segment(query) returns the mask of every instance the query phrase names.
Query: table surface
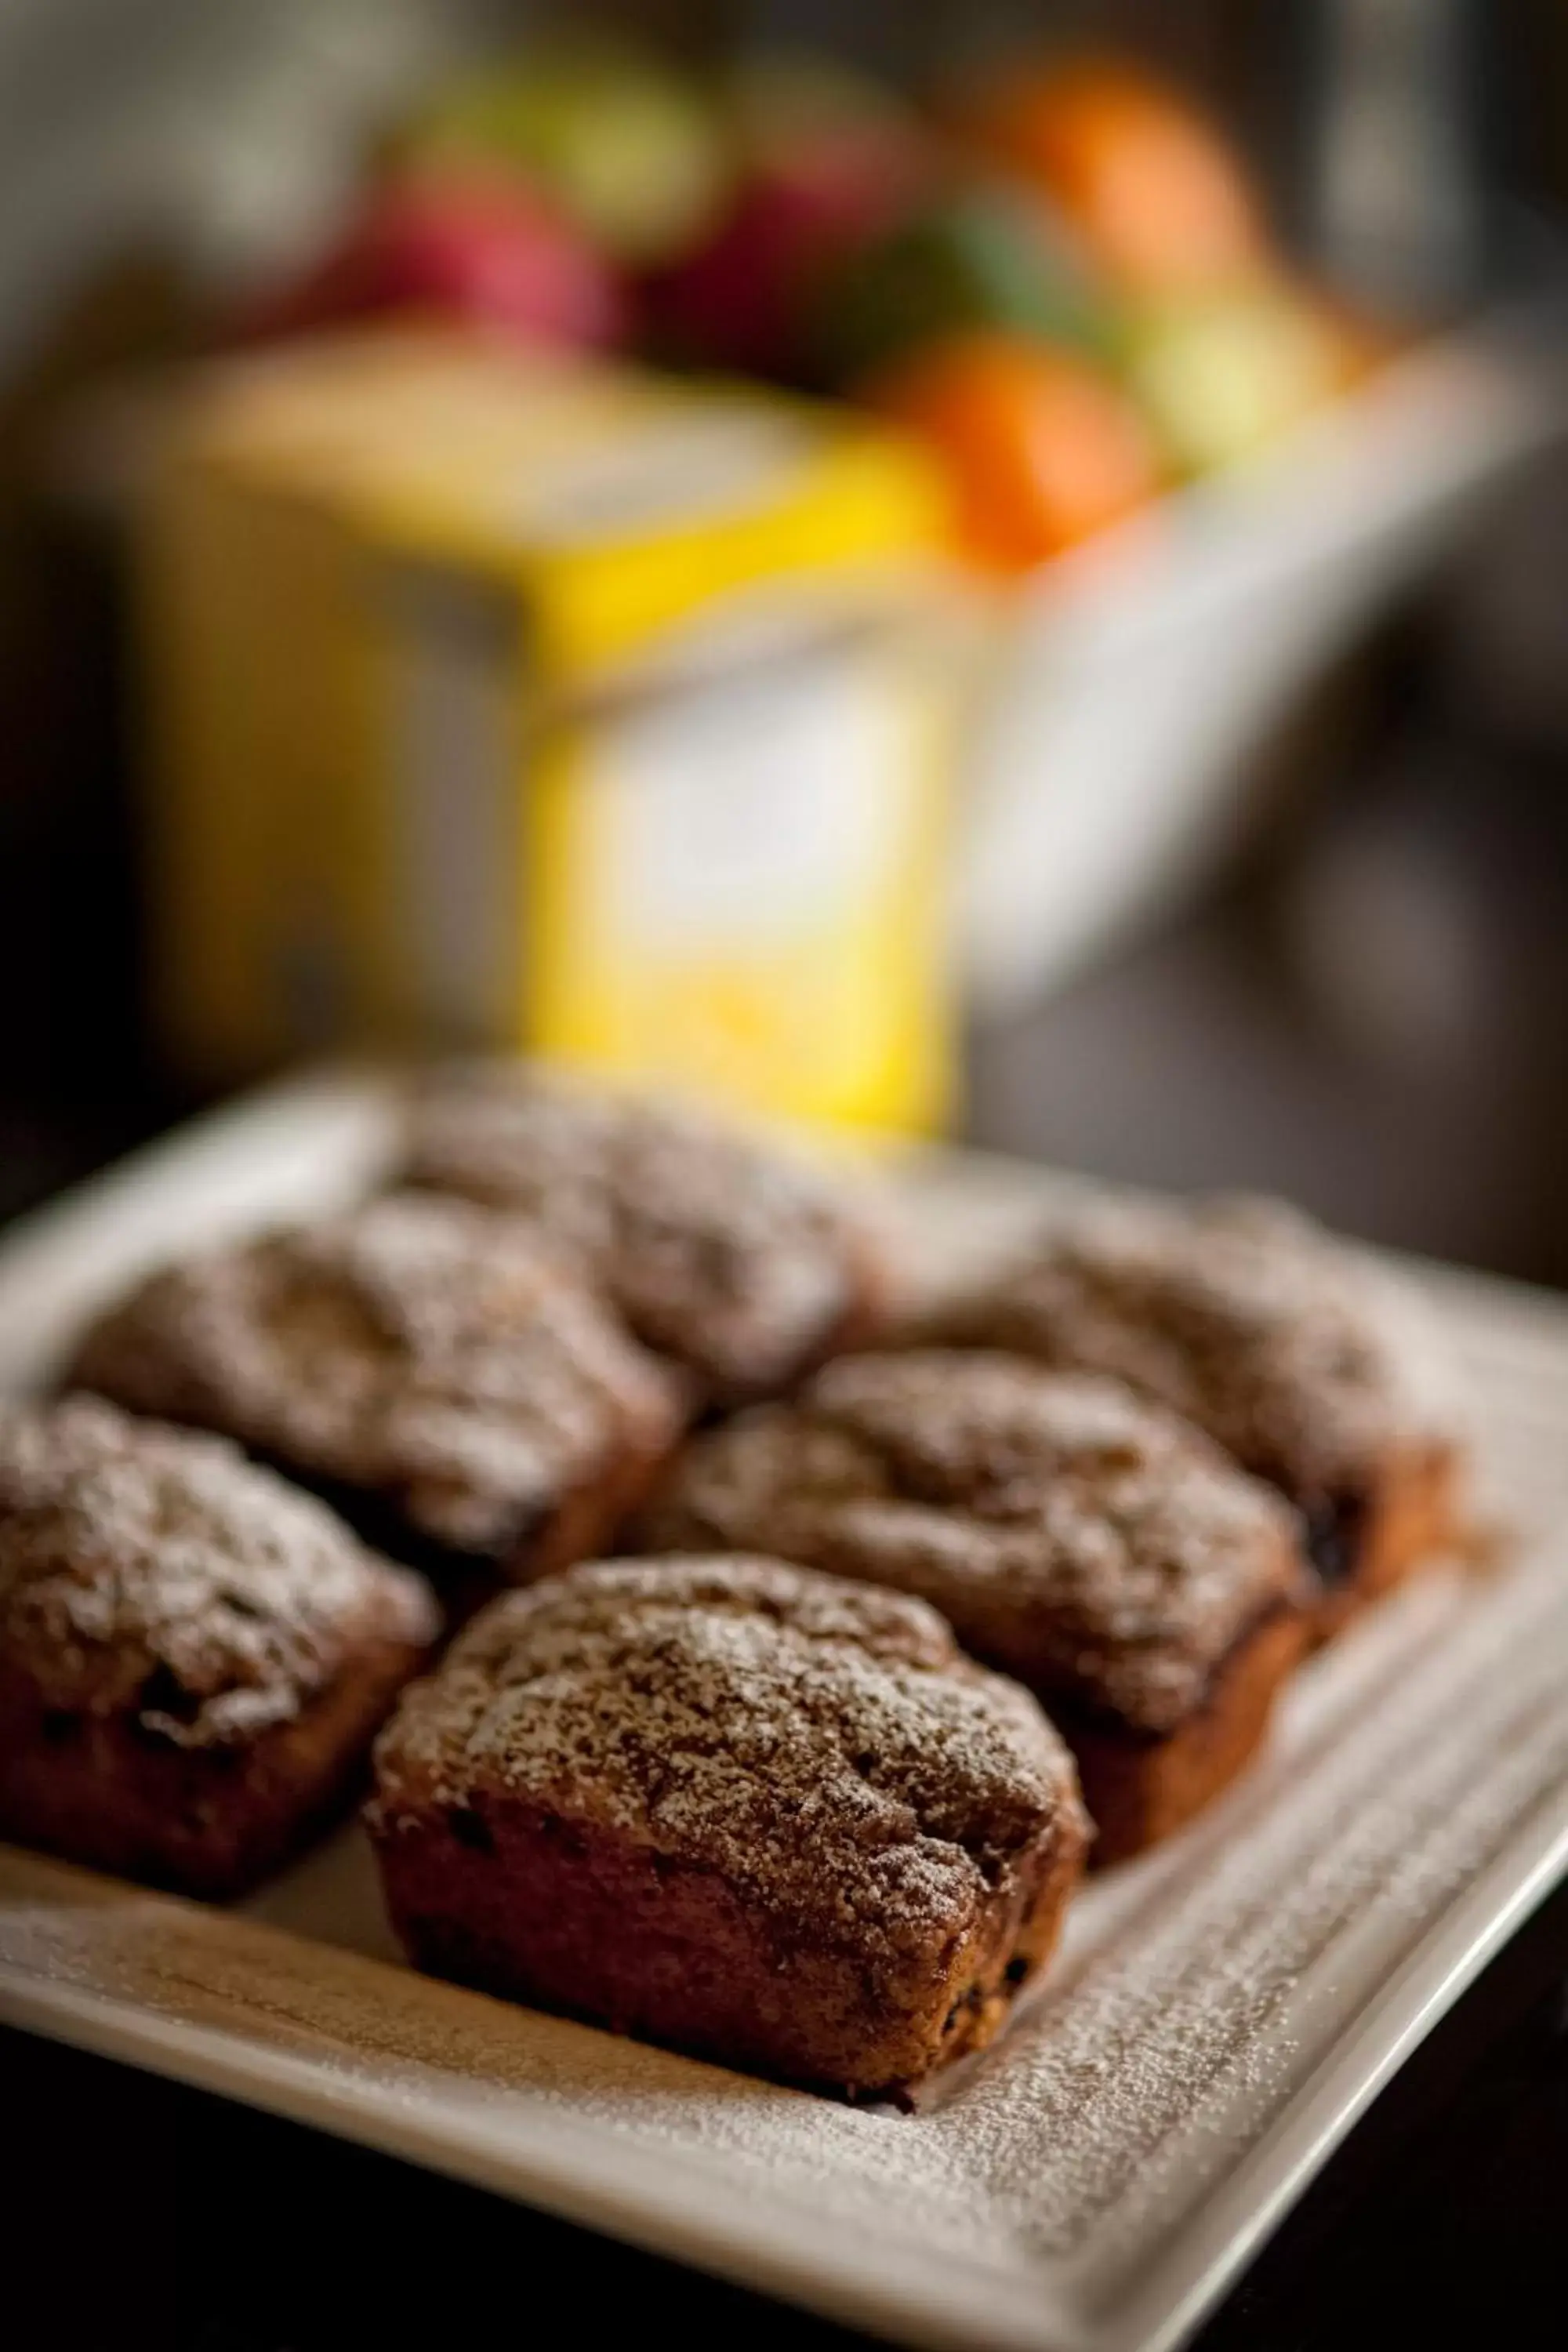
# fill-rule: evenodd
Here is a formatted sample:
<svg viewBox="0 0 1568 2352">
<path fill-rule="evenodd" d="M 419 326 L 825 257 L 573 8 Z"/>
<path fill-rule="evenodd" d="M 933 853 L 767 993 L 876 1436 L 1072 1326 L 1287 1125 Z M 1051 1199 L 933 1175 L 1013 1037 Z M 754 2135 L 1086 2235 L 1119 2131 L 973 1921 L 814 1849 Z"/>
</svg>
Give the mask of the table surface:
<svg viewBox="0 0 1568 2352">
<path fill-rule="evenodd" d="M 841 2330 L 395 2161 L 110 2063 L 0 2032 L 0 2109 L 15 2160 L 5 2167 L 6 2285 L 0 2289 L 0 2340 L 84 2352 L 314 2352 L 430 2340 L 437 2352 L 532 2330 L 542 2294 L 572 2314 L 572 2335 L 626 2324 L 710 2338 L 740 2328 L 751 2342 L 848 2346 L 860 2340 Z M 1568 2161 L 1568 1885 L 1536 1913 L 1378 2100 L 1196 2341 L 1203 2352 L 1344 2352 L 1353 2347 L 1502 2340 L 1515 2352 L 1566 2340 L 1552 2293 L 1560 2282 Z M 8 1152 L 8 1206 L 37 1188 Z"/>
</svg>

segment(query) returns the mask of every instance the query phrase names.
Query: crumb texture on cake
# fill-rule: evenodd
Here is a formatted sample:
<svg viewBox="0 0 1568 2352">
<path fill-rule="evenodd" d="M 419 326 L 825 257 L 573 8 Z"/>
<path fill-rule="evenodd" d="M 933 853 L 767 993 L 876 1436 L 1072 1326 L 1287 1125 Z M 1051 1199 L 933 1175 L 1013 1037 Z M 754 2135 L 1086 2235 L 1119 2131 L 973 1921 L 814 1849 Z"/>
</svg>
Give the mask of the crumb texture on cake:
<svg viewBox="0 0 1568 2352">
<path fill-rule="evenodd" d="M 1269 1608 L 1301 1602 L 1310 1590 L 1297 1552 L 1295 1517 L 1272 1490 L 1242 1473 L 1196 1431 L 1104 1378 L 1054 1373 L 1018 1357 L 933 1349 L 840 1359 L 817 1373 L 795 1402 L 758 1407 L 695 1442 L 679 1460 L 644 1531 L 656 1550 L 767 1546 L 792 1560 L 920 1595 L 943 1612 L 968 1646 L 1047 1694 L 1094 1707 L 1152 1735 L 1168 1730 L 1203 1700 L 1215 1669 L 1235 1643 Z"/>
<path fill-rule="evenodd" d="M 1364 1492 L 1394 1449 L 1443 1440 L 1446 1403 L 1437 1349 L 1397 1285 L 1300 1213 L 1274 1201 L 1224 1198 L 1186 1206 L 1128 1200 L 1102 1203 L 1053 1228 L 1036 1255 L 939 1319 L 942 1337 L 1022 1352 L 1054 1366 L 1113 1375 L 1193 1421 L 1250 1469 L 1272 1480 L 1309 1509 Z"/>
<path fill-rule="evenodd" d="M 929 1971 L 984 1918 L 1021 1853 L 1037 1848 L 1044 1830 L 1081 1845 L 1083 1828 L 1071 1759 L 1027 1694 L 963 1658 L 943 1622 L 922 1603 L 755 1559 L 598 1562 L 495 1602 L 461 1636 L 435 1676 L 410 1688 L 379 1743 L 373 1824 L 384 1838 L 445 1809 L 508 1801 L 721 1880 L 744 1902 L 786 1927 L 792 1948 L 849 1951 L 872 1982 L 916 1965 Z"/>
<path fill-rule="evenodd" d="M 671 1430 L 677 1412 L 667 1377 L 527 1229 L 471 1203 L 411 1193 L 384 1199 L 330 1219 L 197 1255 L 157 1273 L 88 1335 L 74 1369 L 77 1381 L 133 1409 L 216 1429 L 308 1475 L 394 1496 L 420 1531 L 458 1551 L 500 1552 L 557 1505 L 563 1494 L 603 1473 L 629 1429 Z"/>
<path fill-rule="evenodd" d="M 871 1252 L 826 1182 L 786 1154 L 689 1107 L 550 1079 L 477 1069 L 441 1075 L 417 1094 L 411 1116 L 407 1181 L 519 1213 L 542 1228 L 602 1286 L 643 1340 L 729 1392 L 775 1385 L 821 1353 L 843 1323 L 865 1305 Z"/>
<path fill-rule="evenodd" d="M 214 1437 L 131 1420 L 106 1403 L 83 1397 L 49 1408 L 0 1407 L 0 1659 L 34 1686 L 45 1706 L 70 1715 L 132 1715 L 143 1729 L 183 1749 L 218 1749 L 299 1718 L 367 1644 L 422 1650 L 436 1639 L 438 1615 L 423 1580 L 369 1553 L 327 1509 Z"/>
</svg>

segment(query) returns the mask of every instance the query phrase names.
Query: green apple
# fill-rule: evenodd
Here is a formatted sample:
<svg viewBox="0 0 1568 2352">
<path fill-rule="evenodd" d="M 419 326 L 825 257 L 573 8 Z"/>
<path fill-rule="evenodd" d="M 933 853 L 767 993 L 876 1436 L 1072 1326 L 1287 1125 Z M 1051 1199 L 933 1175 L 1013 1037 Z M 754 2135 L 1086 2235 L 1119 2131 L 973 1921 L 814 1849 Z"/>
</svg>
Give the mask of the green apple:
<svg viewBox="0 0 1568 2352">
<path fill-rule="evenodd" d="M 856 252 L 824 283 L 816 307 L 814 339 L 821 370 L 829 382 L 847 382 L 877 371 L 921 346 L 969 329 L 995 328 L 1099 352 L 1107 332 L 1099 300 L 1068 244 L 1057 235 L 1044 208 L 1005 186 L 981 183 L 952 189 Z"/>
<path fill-rule="evenodd" d="M 415 167 L 498 168 L 521 172 L 550 196 L 616 260 L 637 266 L 663 259 L 689 245 L 717 210 L 730 180 L 730 147 L 716 109 L 697 87 L 628 47 L 576 43 L 545 48 L 450 87 L 413 123 L 404 142 L 404 158 Z"/>
<path fill-rule="evenodd" d="M 1290 287 L 1259 283 L 1226 293 L 1138 309 L 1123 323 L 1125 376 L 1175 471 L 1190 477 L 1231 467 L 1254 457 L 1334 394 L 1343 373 L 1340 349 L 1327 323 Z"/>
</svg>

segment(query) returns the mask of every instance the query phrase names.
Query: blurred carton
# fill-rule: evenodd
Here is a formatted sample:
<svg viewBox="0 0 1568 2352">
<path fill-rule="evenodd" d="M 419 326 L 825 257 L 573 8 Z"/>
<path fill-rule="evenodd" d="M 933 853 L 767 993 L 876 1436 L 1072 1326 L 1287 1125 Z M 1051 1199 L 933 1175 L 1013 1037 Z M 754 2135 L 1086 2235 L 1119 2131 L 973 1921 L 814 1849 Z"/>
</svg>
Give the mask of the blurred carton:
<svg viewBox="0 0 1568 2352">
<path fill-rule="evenodd" d="M 957 684 L 941 611 L 942 493 L 920 456 L 891 436 L 766 395 L 690 387 L 436 330 L 400 329 L 221 362 L 180 396 L 140 509 L 142 609 L 154 727 L 153 810 L 163 1022 L 180 1057 L 209 1075 L 234 1076 L 303 1050 L 358 1045 L 516 1047 L 697 1085 L 770 1113 L 911 1129 L 939 1121 L 949 1087 L 948 828 Z"/>
</svg>

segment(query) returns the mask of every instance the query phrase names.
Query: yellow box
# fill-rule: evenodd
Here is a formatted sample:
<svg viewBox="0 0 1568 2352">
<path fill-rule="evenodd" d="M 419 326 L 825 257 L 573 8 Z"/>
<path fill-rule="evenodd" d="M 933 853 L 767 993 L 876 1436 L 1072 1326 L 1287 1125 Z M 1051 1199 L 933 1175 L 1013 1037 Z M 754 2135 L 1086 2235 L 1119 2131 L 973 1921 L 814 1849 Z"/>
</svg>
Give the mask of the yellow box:
<svg viewBox="0 0 1568 2352">
<path fill-rule="evenodd" d="M 956 681 L 941 625 L 942 493 L 919 454 L 879 431 L 769 395 L 688 386 L 434 329 L 402 329 L 220 363 L 181 398 L 142 509 L 141 582 L 152 699 L 160 986 L 167 1032 L 181 1057 L 210 1075 L 236 1076 L 305 1049 L 395 1045 L 521 1048 L 706 1087 L 755 1109 L 823 1121 L 925 1129 L 942 1118 L 951 1076 L 944 905 Z"/>
</svg>

